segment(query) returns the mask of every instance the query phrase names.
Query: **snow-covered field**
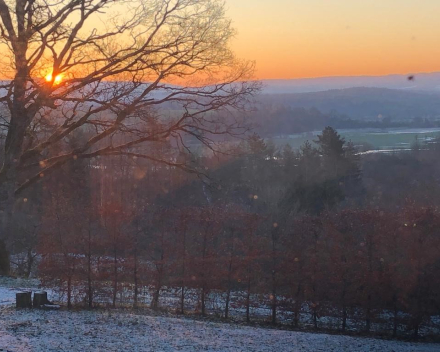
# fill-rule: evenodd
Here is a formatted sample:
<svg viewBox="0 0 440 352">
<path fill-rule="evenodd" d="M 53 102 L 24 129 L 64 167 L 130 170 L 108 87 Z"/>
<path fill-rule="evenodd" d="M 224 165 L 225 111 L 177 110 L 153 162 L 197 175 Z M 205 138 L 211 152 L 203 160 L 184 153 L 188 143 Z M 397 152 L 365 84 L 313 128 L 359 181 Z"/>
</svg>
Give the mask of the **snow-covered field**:
<svg viewBox="0 0 440 352">
<path fill-rule="evenodd" d="M 39 282 L 37 279 L 17 279 L 2 277 L 0 277 L 0 309 L 6 306 L 15 305 L 15 293 L 22 291 L 37 291 Z"/>
<path fill-rule="evenodd" d="M 188 318 L 157 317 L 133 313 L 129 310 L 66 311 L 18 310 L 14 308 L 16 291 L 33 288 L 35 283 L 24 280 L 3 281 L 0 290 L 0 351 L 22 352 L 33 351 L 69 351 L 73 352 L 96 351 L 218 351 L 299 351 L 303 352 L 328 351 L 340 352 L 338 351 L 423 352 L 440 351 L 440 345 L 432 344 L 421 344 L 333 335 L 265 329 L 233 324 L 199 321 Z"/>
<path fill-rule="evenodd" d="M 185 319 L 145 316 L 119 311 L 82 311 L 78 312 L 58 311 L 38 311 L 16 310 L 8 306 L 1 311 L 0 334 L 0 350 L 14 351 L 79 351 L 215 351 L 329 351 L 359 351 L 432 352 L 440 350 L 440 346 L 432 344 L 418 344 L 342 336 L 273 330 L 209 322 L 203 322 Z"/>
<path fill-rule="evenodd" d="M 340 336 L 272 330 L 209 322 L 202 322 L 184 319 L 144 316 L 121 311 L 82 311 L 78 312 L 58 311 L 16 310 L 8 305 L 1 310 L 0 333 L 0 349 L 11 351 L 153 351 L 354 351 L 415 351 L 439 351 L 439 345 L 417 344 Z"/>
</svg>

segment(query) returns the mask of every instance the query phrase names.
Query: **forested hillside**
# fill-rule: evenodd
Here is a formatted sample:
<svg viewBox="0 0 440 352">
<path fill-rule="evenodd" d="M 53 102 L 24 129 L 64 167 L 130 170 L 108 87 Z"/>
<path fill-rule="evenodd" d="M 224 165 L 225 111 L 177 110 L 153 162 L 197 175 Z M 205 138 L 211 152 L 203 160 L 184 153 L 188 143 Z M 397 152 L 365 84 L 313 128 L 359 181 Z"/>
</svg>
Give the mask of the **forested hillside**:
<svg viewBox="0 0 440 352">
<path fill-rule="evenodd" d="M 231 315 L 249 321 L 262 317 L 253 313 L 256 308 L 266 309 L 272 323 L 290 323 L 300 327 L 310 315 L 313 327 L 335 327 L 323 317 L 334 317 L 336 326 L 372 330 L 389 329 L 395 337 L 404 325 L 418 337 L 420 329 L 436 314 L 440 295 L 436 281 L 440 274 L 440 243 L 436 231 L 440 216 L 438 208 L 440 169 L 431 162 L 440 156 L 435 143 L 426 150 L 390 155 L 360 156 L 351 143 L 344 140 L 329 126 L 314 141 L 306 142 L 298 152 L 287 146 L 280 149 L 256 135 L 240 145 L 236 155 L 198 156 L 181 152 L 179 160 L 201 167 L 202 173 L 190 174 L 176 167 L 132 157 L 115 159 L 98 158 L 91 161 L 73 160 L 59 171 L 43 177 L 39 189 L 28 194 L 20 207 L 31 215 L 19 223 L 12 240 L 14 253 L 29 253 L 16 263 L 18 273 L 29 275 L 34 260 L 38 263 L 38 272 L 45 286 L 54 288 L 65 297 L 67 305 L 114 305 L 145 305 L 145 289 L 151 294 L 151 308 L 173 308 L 182 313 L 195 310 L 204 315 L 216 313 L 227 317 Z M 156 152 L 165 155 L 170 146 L 165 142 Z M 380 317 L 384 313 L 391 314 L 389 321 Z"/>
<path fill-rule="evenodd" d="M 350 88 L 344 89 L 310 93 L 263 95 L 258 99 L 260 103 L 257 111 L 252 115 L 259 128 L 259 133 L 266 135 L 275 135 L 299 133 L 322 129 L 328 125 L 343 129 L 394 127 L 436 127 L 440 125 L 440 96 L 435 93 L 427 93 L 411 92 L 403 90 L 397 90 L 373 88 Z"/>
</svg>

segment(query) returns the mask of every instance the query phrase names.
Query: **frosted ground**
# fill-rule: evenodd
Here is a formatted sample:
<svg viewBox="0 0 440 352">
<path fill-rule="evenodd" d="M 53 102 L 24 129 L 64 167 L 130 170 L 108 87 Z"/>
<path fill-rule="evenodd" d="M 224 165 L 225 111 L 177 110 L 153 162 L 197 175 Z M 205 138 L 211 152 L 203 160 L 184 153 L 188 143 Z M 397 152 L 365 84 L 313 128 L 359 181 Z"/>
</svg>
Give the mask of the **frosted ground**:
<svg viewBox="0 0 440 352">
<path fill-rule="evenodd" d="M 31 311 L 17 311 L 10 306 L 1 311 L 0 336 L 0 348 L 10 351 L 208 351 L 367 351 L 423 352 L 428 351 L 439 351 L 439 345 L 419 344 L 331 335 L 306 333 L 264 329 L 209 322 L 204 322 L 182 319 L 136 315 L 121 311 L 105 312 Z"/>
<path fill-rule="evenodd" d="M 95 311 L 64 311 L 17 310 L 14 308 L 15 292 L 30 282 L 16 280 L 14 285 L 0 286 L 0 351 L 20 352 L 35 351 L 148 351 L 262 351 L 299 351 L 303 352 L 328 351 L 411 352 L 432 352 L 440 350 L 440 345 L 432 344 L 421 344 L 333 335 L 265 329 L 222 323 L 199 321 L 183 318 L 154 317 L 121 310 Z"/>
</svg>

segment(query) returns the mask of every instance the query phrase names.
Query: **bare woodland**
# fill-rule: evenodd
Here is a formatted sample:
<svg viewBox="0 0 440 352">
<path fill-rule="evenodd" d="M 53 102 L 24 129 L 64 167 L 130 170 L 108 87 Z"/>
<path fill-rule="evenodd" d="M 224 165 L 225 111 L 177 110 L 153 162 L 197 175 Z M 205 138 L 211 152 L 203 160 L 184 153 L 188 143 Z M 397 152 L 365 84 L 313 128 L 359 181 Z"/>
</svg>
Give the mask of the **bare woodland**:
<svg viewBox="0 0 440 352">
<path fill-rule="evenodd" d="M 247 131 L 246 122 L 235 113 L 247 109 L 249 101 L 258 89 L 258 84 L 248 81 L 252 74 L 253 65 L 236 59 L 227 44 L 234 33 L 229 20 L 225 18 L 223 3 L 215 0 L 103 1 L 18 1 L 0 1 L 1 29 L 1 44 L 4 51 L 2 71 L 6 78 L 1 85 L 2 119 L 4 150 L 0 175 L 3 214 L 3 238 L 16 202 L 26 189 L 70 160 L 106 156 L 124 155 L 156 160 L 185 169 L 185 164 L 176 163 L 172 157 L 164 159 L 150 154 L 151 144 L 171 139 L 178 149 L 186 148 L 185 141 L 188 135 L 215 150 L 213 136 L 241 134 Z M 171 104 L 179 107 L 179 113 L 164 119 L 158 112 L 161 108 Z M 72 148 L 65 141 L 78 131 L 87 136 Z"/>
<path fill-rule="evenodd" d="M 440 192 L 437 180 L 440 174 L 432 161 L 439 157 L 438 143 L 406 154 L 372 158 L 362 158 L 353 143 L 345 141 L 331 126 L 295 151 L 288 145 L 282 148 L 252 132 L 253 121 L 249 116 L 262 85 L 253 79 L 254 64 L 237 59 L 228 46 L 235 33 L 226 15 L 223 0 L 82 0 L 66 1 L 0 0 L 1 71 L 4 77 L 0 85 L 2 162 L 0 174 L 0 273 L 38 277 L 44 286 L 60 294 L 67 307 L 121 307 L 170 309 L 179 314 L 196 313 L 244 320 L 322 328 L 419 336 L 422 327 L 430 326 L 439 309 L 440 242 L 436 230 L 440 217 L 436 201 Z M 423 170 L 423 182 L 412 182 L 413 170 Z M 394 170 L 393 178 L 386 172 L 378 176 L 375 170 Z"/>
</svg>

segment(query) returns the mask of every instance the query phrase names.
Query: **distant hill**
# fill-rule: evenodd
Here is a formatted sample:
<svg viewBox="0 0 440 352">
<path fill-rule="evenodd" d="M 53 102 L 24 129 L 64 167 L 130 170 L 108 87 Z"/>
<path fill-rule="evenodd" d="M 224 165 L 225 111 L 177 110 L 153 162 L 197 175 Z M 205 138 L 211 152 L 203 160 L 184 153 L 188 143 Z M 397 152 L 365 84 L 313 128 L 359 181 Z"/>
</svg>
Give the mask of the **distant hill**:
<svg viewBox="0 0 440 352">
<path fill-rule="evenodd" d="M 428 73 L 410 74 L 415 78 L 412 80 L 408 80 L 408 75 L 367 76 L 337 77 L 308 78 L 304 79 L 280 80 L 263 80 L 264 92 L 269 94 L 299 93 L 324 91 L 334 89 L 340 89 L 358 87 L 369 87 L 395 89 L 415 91 L 436 92 L 440 92 L 440 72 Z"/>
<path fill-rule="evenodd" d="M 440 119 L 440 93 L 425 93 L 402 90 L 379 88 L 363 88 L 335 89 L 321 92 L 290 94 L 264 94 L 259 97 L 263 107 L 274 106 L 280 106 L 292 108 L 315 108 L 326 114 L 330 113 L 340 115 L 344 115 L 348 118 L 358 120 L 365 120 L 374 121 L 378 119 L 390 119 L 394 121 L 406 121 L 416 119 L 426 119 L 436 120 Z"/>
</svg>

